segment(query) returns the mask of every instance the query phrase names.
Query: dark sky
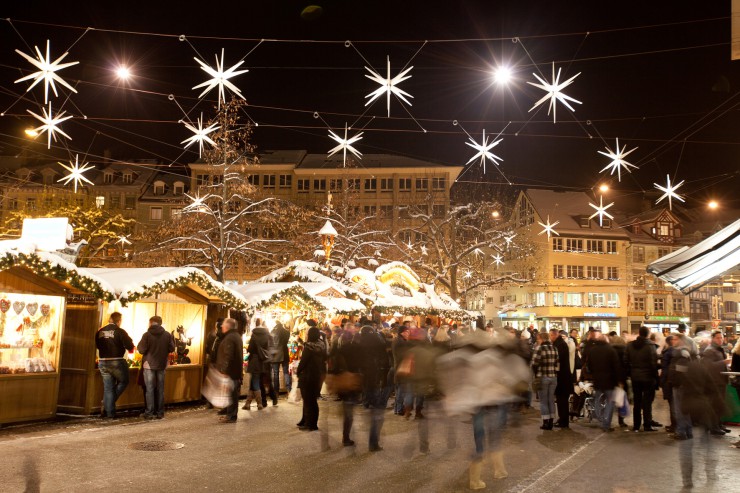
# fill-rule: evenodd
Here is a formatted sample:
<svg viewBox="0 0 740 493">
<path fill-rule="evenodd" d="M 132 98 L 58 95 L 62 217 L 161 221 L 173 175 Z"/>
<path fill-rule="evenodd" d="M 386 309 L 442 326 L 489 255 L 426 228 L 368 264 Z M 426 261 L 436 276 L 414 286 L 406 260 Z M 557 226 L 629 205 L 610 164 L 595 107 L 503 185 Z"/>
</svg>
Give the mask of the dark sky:
<svg viewBox="0 0 740 493">
<path fill-rule="evenodd" d="M 0 104 L 7 114 L 0 118 L 0 147 L 2 154 L 17 154 L 26 142 L 22 130 L 35 122 L 25 110 L 40 111 L 44 91 L 38 86 L 8 109 L 29 86 L 12 82 L 28 72 L 30 65 L 13 50 L 30 51 L 26 44 L 43 49 L 50 38 L 53 57 L 58 56 L 85 32 L 60 26 L 95 27 L 73 45 L 67 59 L 81 63 L 59 73 L 77 86 L 79 94 L 52 99 L 52 105 L 76 116 L 61 127 L 74 139 L 51 151 L 35 143 L 30 151 L 39 157 L 89 152 L 92 163 L 108 148 L 116 159 L 151 158 L 180 166 L 197 158 L 197 153 L 183 152 L 180 142 L 191 135 L 178 121 L 185 115 L 166 95 L 171 93 L 190 116 L 211 115 L 215 90 L 199 102 L 193 86 L 207 79 L 193 59 L 199 52 L 210 65 L 223 47 L 229 67 L 258 44 L 254 41 L 206 38 L 238 38 L 296 40 L 336 40 L 340 43 L 297 43 L 265 41 L 245 59 L 249 72 L 232 80 L 249 100 L 249 115 L 260 124 L 253 138 L 259 149 L 303 149 L 324 153 L 334 145 L 327 135 L 326 123 L 336 130 L 365 112 L 365 96 L 377 86 L 365 77 L 365 58 L 384 75 L 386 56 L 390 56 L 394 76 L 426 41 L 430 40 L 413 59 L 412 78 L 398 86 L 414 96 L 408 114 L 397 100 L 391 101 L 391 119 L 386 118 L 384 97 L 356 125 L 366 130 L 357 147 L 362 153 L 389 152 L 451 164 L 464 164 L 473 154 L 457 121 L 476 138 L 505 130 L 494 152 L 504 159 L 500 169 L 512 183 L 567 188 L 589 188 L 609 177 L 598 173 L 609 161 L 597 153 L 617 137 L 630 148 L 638 146 L 629 159 L 640 168 L 612 185 L 633 196 L 671 175 L 672 180 L 687 180 L 681 190 L 695 206 L 711 198 L 738 206 L 740 139 L 740 61 L 730 62 L 730 2 L 470 1 L 314 1 L 324 9 L 318 19 L 301 19 L 301 12 L 311 1 L 249 1 L 235 2 L 50 2 L 30 1 L 0 6 L 0 18 L 13 20 L 0 22 Z M 546 105 L 528 114 L 528 109 L 545 93 L 524 83 L 540 71 L 549 79 L 553 60 L 562 70 L 561 81 L 581 72 L 565 93 L 583 102 L 573 114 L 559 105 L 557 125 L 546 114 Z M 504 60 L 513 67 L 517 81 L 504 89 L 490 85 L 490 69 Z M 124 87 L 111 74 L 117 60 L 126 60 L 136 77 Z M 489 164 L 485 177 L 473 166 L 461 180 L 502 182 L 502 176 Z M 186 42 L 170 37 L 104 32 L 100 29 L 189 36 Z M 353 40 L 355 48 L 346 48 L 342 40 Z M 506 38 L 479 42 L 474 38 Z"/>
</svg>

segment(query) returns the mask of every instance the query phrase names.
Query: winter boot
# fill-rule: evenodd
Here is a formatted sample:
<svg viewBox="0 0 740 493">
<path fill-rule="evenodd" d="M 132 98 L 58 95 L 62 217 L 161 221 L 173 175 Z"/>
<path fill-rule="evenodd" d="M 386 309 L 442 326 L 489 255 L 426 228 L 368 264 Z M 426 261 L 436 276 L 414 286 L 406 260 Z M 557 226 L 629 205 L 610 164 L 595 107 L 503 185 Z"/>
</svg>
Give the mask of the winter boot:
<svg viewBox="0 0 740 493">
<path fill-rule="evenodd" d="M 547 419 L 543 419 L 542 422 L 542 424 L 540 428 L 542 430 L 548 430 L 548 424 L 549 420 Z"/>
<path fill-rule="evenodd" d="M 480 460 L 472 461 L 469 467 L 469 488 L 472 490 L 477 490 L 486 488 L 486 484 L 480 479 L 482 468 L 482 461 Z"/>
<path fill-rule="evenodd" d="M 266 405 L 262 400 L 260 391 L 253 391 L 254 400 L 256 401 L 258 410 L 262 410 L 265 406 Z"/>
<path fill-rule="evenodd" d="M 247 392 L 247 397 L 244 404 L 242 408 L 244 410 L 250 410 L 251 405 L 253 398 L 253 394 L 252 390 Z"/>
<path fill-rule="evenodd" d="M 505 468 L 504 461 L 503 452 L 501 451 L 490 452 L 490 458 L 493 469 L 493 475 L 494 479 L 502 479 L 508 477 L 508 473 Z"/>
</svg>

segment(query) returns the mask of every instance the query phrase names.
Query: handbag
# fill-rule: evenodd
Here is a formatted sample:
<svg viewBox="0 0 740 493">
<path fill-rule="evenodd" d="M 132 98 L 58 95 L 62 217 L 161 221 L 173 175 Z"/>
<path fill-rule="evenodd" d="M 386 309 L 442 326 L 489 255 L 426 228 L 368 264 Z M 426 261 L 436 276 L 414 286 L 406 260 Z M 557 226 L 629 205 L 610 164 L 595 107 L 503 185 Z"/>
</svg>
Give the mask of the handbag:
<svg viewBox="0 0 740 493">
<path fill-rule="evenodd" d="M 215 408 L 225 408 L 232 404 L 232 395 L 235 383 L 231 378 L 219 372 L 212 366 L 209 369 L 202 387 L 201 393 Z"/>
<path fill-rule="evenodd" d="M 396 371 L 396 376 L 399 377 L 404 378 L 413 377 L 415 370 L 415 360 L 413 354 L 408 354 L 402 361 Z"/>
<path fill-rule="evenodd" d="M 350 372 L 345 370 L 344 372 L 333 374 L 327 374 L 326 383 L 329 393 L 337 393 L 337 394 L 354 392 L 360 390 L 362 386 L 362 374 Z"/>
</svg>

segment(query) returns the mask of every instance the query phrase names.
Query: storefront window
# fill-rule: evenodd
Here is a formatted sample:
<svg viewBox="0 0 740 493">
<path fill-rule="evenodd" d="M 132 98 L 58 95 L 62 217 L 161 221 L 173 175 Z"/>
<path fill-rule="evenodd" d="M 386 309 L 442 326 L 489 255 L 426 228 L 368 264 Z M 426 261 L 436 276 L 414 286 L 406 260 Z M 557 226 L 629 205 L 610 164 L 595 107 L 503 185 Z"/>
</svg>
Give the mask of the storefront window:
<svg viewBox="0 0 740 493">
<path fill-rule="evenodd" d="M 64 301 L 63 297 L 11 293 L 0 293 L 0 374 L 18 374 L 57 372 L 58 350 L 64 313 Z"/>
</svg>

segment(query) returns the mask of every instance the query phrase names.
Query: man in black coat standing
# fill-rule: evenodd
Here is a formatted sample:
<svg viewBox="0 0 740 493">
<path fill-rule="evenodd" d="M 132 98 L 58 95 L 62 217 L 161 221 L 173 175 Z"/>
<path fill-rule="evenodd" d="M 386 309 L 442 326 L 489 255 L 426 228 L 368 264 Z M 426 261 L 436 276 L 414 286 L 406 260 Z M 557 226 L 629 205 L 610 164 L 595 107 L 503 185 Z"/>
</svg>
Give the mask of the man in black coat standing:
<svg viewBox="0 0 740 493">
<path fill-rule="evenodd" d="M 639 336 L 632 342 L 628 344 L 625 353 L 625 367 L 631 379 L 634 398 L 633 432 L 638 432 L 642 423 L 646 432 L 656 431 L 652 426 L 652 406 L 658 384 L 658 359 L 655 347 L 648 338 L 650 333 L 648 328 L 643 326 L 639 330 Z"/>
<path fill-rule="evenodd" d="M 550 329 L 549 334 L 550 340 L 555 348 L 558 352 L 559 364 L 559 369 L 557 373 L 557 382 L 555 392 L 557 404 L 558 420 L 556 427 L 563 428 L 569 428 L 569 415 L 568 400 L 573 390 L 572 375 L 570 370 L 569 349 L 567 344 L 557 329 Z"/>
<path fill-rule="evenodd" d="M 237 421 L 238 405 L 243 376 L 243 344 L 241 336 L 237 328 L 237 323 L 235 319 L 227 318 L 222 323 L 222 333 L 224 334 L 218 347 L 215 365 L 218 371 L 232 379 L 233 383 L 232 393 L 230 403 L 225 409 L 225 415 L 219 418 L 219 422 L 224 423 L 233 423 Z"/>
<path fill-rule="evenodd" d="M 271 334 L 273 343 L 272 354 L 272 368 L 273 388 L 277 399 L 280 389 L 280 369 L 282 368 L 284 376 L 286 388 L 289 394 L 292 386 L 291 378 L 289 372 L 289 354 L 288 345 L 290 337 L 290 332 L 285 328 L 281 322 L 276 322 Z"/>
</svg>

